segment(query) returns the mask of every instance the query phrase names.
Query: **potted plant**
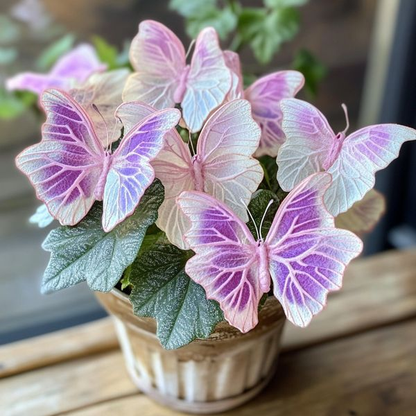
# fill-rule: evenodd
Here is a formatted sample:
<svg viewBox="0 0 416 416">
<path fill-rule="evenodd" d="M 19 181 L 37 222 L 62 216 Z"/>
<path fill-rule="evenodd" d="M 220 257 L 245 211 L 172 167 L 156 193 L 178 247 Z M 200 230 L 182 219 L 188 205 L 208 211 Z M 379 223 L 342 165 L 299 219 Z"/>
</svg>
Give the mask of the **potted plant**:
<svg viewBox="0 0 416 416">
<path fill-rule="evenodd" d="M 403 142 L 416 139 L 416 130 L 393 124 L 370 126 L 347 135 L 348 123 L 344 131 L 336 135 L 319 109 L 294 97 L 305 83 L 301 72 L 279 71 L 261 78 L 244 90 L 238 53 L 221 50 L 215 28 L 204 28 L 188 52 L 173 32 L 158 22 L 143 21 L 130 47 L 132 74 L 125 70 L 93 73 L 85 82 L 68 89 L 46 89 L 39 100 L 46 115 L 41 141 L 20 153 L 16 165 L 30 179 L 43 205 L 32 220 L 42 225 L 57 219 L 61 225 L 50 232 L 42 247 L 52 253 L 41 287 L 45 294 L 86 281 L 113 317 L 131 377 L 140 389 L 169 406 L 194 413 L 212 413 L 232 408 L 250 399 L 265 385 L 275 370 L 281 332 L 286 319 L 303 328 L 324 308 L 328 293 L 340 289 L 345 268 L 363 250 L 359 234 L 369 230 L 384 212 L 384 199 L 374 190 L 375 172 L 386 167 L 397 155 Z"/>
</svg>

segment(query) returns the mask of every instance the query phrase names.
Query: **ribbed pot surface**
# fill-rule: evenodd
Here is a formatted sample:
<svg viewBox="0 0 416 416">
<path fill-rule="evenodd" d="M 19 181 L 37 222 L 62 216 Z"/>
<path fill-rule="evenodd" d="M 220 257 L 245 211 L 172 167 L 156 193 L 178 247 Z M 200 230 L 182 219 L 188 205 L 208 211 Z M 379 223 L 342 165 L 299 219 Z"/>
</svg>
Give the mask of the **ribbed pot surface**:
<svg viewBox="0 0 416 416">
<path fill-rule="evenodd" d="M 97 297 L 113 317 L 119 339 L 126 361 L 128 371 L 138 388 L 160 403 L 182 411 L 199 414 L 221 412 L 238 406 L 254 397 L 267 383 L 274 372 L 280 348 L 280 340 L 285 318 L 281 305 L 275 298 L 270 297 L 259 314 L 259 325 L 247 334 L 243 334 L 225 322 L 218 324 L 213 334 L 207 340 L 194 340 L 191 344 L 176 350 L 164 350 L 156 336 L 156 321 L 151 318 L 141 318 L 134 315 L 127 295 L 114 289 L 110 294 L 97 293 Z"/>
</svg>

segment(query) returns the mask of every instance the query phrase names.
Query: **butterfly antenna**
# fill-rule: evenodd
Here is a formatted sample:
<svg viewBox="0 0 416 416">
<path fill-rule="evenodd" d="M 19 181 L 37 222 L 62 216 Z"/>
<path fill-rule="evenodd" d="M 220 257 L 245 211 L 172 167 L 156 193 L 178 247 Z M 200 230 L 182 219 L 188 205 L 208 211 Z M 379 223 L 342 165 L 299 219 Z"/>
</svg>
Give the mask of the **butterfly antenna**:
<svg viewBox="0 0 416 416">
<path fill-rule="evenodd" d="M 192 138 L 191 132 L 189 130 L 188 133 L 188 141 L 189 141 L 192 153 L 192 156 L 196 155 L 196 154 L 193 143 Z"/>
<path fill-rule="evenodd" d="M 264 212 L 260 223 L 259 230 L 261 240 L 263 240 L 262 233 L 262 229 L 265 218 L 269 208 L 274 202 L 274 200 L 270 200 Z"/>
<path fill-rule="evenodd" d="M 253 216 L 250 211 L 247 205 L 246 206 L 244 202 L 241 198 L 240 200 L 241 202 L 244 207 L 248 213 L 248 214 L 254 225 L 256 232 L 258 241 L 259 239 L 260 241 L 261 237 L 259 231 L 259 230 Z"/>
<path fill-rule="evenodd" d="M 348 130 L 350 126 L 348 112 L 347 106 L 343 103 L 342 106 L 342 108 L 344 112 L 346 119 L 346 127 L 343 132 L 343 134 L 347 134 L 346 133 Z"/>
<path fill-rule="evenodd" d="M 185 59 L 186 61 L 196 41 L 194 40 L 196 39 L 193 39 L 190 44 L 187 51 Z"/>
<path fill-rule="evenodd" d="M 101 118 L 105 126 L 106 130 L 106 149 L 108 152 L 109 146 L 109 137 L 108 126 L 103 116 L 96 105 L 93 102 L 92 106 L 93 108 Z"/>
</svg>

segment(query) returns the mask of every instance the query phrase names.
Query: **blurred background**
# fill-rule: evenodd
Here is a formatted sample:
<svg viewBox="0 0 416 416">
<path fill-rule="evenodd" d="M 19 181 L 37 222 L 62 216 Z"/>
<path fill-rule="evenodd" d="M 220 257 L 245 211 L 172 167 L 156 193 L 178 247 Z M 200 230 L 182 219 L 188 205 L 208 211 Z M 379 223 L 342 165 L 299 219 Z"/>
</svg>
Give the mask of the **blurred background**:
<svg viewBox="0 0 416 416">
<path fill-rule="evenodd" d="M 328 118 L 336 131 L 344 129 L 346 121 L 340 103 L 347 103 L 353 128 L 381 122 L 395 122 L 416 128 L 416 2 L 411 0 L 265 0 L 239 1 L 240 6 L 244 8 L 245 20 L 236 21 L 232 14 L 237 2 L 232 1 L 134 0 L 73 0 L 69 3 L 50 0 L 2 0 L 0 6 L 0 344 L 39 334 L 101 317 L 104 313 L 87 287 L 82 285 L 51 295 L 43 296 L 39 293 L 40 283 L 49 255 L 40 248 L 49 230 L 29 224 L 28 219 L 39 205 L 28 181 L 14 167 L 14 158 L 23 148 L 40 140 L 40 124 L 43 118 L 35 108 L 36 97 L 29 95 L 7 93 L 3 87 L 5 78 L 23 71 L 46 72 L 57 57 L 81 41 L 93 43 L 102 59 L 116 66 L 127 64 L 128 41 L 137 33 L 138 23 L 145 18 L 158 20 L 173 29 L 187 45 L 192 34 L 206 24 L 215 24 L 223 38 L 223 48 L 233 47 L 241 52 L 243 67 L 249 78 L 284 68 L 295 68 L 303 71 L 309 81 L 304 97 L 312 101 Z M 395 247 L 402 248 L 416 245 L 416 145 L 408 143 L 403 146 L 400 158 L 378 176 L 376 186 L 387 198 L 387 213 L 379 225 L 366 239 L 366 255 Z M 279 15 L 272 11 L 280 7 Z M 271 21 L 272 12 L 277 21 Z M 254 35 L 259 42 L 252 42 Z"/>
</svg>

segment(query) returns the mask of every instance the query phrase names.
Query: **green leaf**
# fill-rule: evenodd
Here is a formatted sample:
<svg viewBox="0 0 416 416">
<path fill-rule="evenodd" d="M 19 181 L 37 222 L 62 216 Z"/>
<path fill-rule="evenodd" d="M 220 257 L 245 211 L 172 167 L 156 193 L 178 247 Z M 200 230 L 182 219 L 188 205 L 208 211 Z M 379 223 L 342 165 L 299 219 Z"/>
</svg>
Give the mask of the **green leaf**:
<svg viewBox="0 0 416 416">
<path fill-rule="evenodd" d="M 118 49 L 114 46 L 109 44 L 106 40 L 99 36 L 96 35 L 92 37 L 93 46 L 94 44 L 96 51 L 100 61 L 107 64 L 109 70 L 115 69 L 119 67 L 118 60 Z"/>
<path fill-rule="evenodd" d="M 0 89 L 0 119 L 4 119 L 7 120 L 15 118 L 22 114 L 26 108 L 25 104 L 21 102 L 15 94 L 10 93 L 3 89 Z"/>
<path fill-rule="evenodd" d="M 305 80 L 305 88 L 309 94 L 313 97 L 315 97 L 317 93 L 318 87 L 320 83 L 327 73 L 327 68 L 313 55 L 308 51 L 302 48 L 297 54 L 293 63 L 293 68 L 304 74 Z"/>
<path fill-rule="evenodd" d="M 267 7 L 275 9 L 277 8 L 298 7 L 302 6 L 308 3 L 309 0 L 264 0 L 264 3 Z"/>
<path fill-rule="evenodd" d="M 262 167 L 264 172 L 264 179 L 259 188 L 263 189 L 270 190 L 276 194 L 281 201 L 287 196 L 287 192 L 283 191 L 280 186 L 277 180 L 277 175 L 278 167 L 276 162 L 276 158 L 272 158 L 271 156 L 266 155 L 259 158 Z"/>
<path fill-rule="evenodd" d="M 277 168 L 276 158 L 266 155 L 260 157 L 259 160 L 264 172 L 264 181 L 262 188 L 266 187 L 268 189 L 276 193 L 277 193 L 280 188 L 277 181 L 277 174 L 278 166 Z"/>
<path fill-rule="evenodd" d="M 164 198 L 164 190 L 162 185 L 157 179 L 146 191 L 134 213 L 110 232 L 106 233 L 102 229 L 102 204 L 96 203 L 85 218 L 77 225 L 73 227 L 63 226 L 51 231 L 43 244 L 44 249 L 51 252 L 51 257 L 42 282 L 42 293 L 48 293 L 72 286 L 85 280 L 92 290 L 107 292 L 111 290 L 121 278 L 124 271 L 136 258 L 147 230 L 157 219 L 157 211 Z"/>
<path fill-rule="evenodd" d="M 211 334 L 217 323 L 223 320 L 223 315 L 218 304 L 212 300 L 207 300 L 204 289 L 189 278 L 184 269 L 187 261 L 193 254 L 189 251 L 183 251 L 170 244 L 157 244 L 150 249 L 144 252 L 133 263 L 130 278 L 133 288 L 130 297 L 134 312 L 137 316 L 152 317 L 157 320 L 157 336 L 165 349 L 175 349 L 183 346 L 198 338 L 206 338 Z"/>
<path fill-rule="evenodd" d="M 186 27 L 187 32 L 190 37 L 196 38 L 201 30 L 207 27 L 214 27 L 221 39 L 226 39 L 229 34 L 236 29 L 238 20 L 231 8 L 227 7 L 223 9 L 219 9 L 212 7 L 211 9 L 207 8 L 195 15 L 189 16 L 187 20 Z"/>
<path fill-rule="evenodd" d="M 194 17 L 200 14 L 204 14 L 207 10 L 211 10 L 216 7 L 217 1 L 215 0 L 171 0 L 169 3 L 169 8 L 175 11 L 181 15 L 185 17 Z"/>
<path fill-rule="evenodd" d="M 132 287 L 132 283 L 130 282 L 131 270 L 132 266 L 130 264 L 125 270 L 122 277 L 120 281 L 121 286 L 121 290 L 124 291 L 127 289 L 131 289 Z"/>
<path fill-rule="evenodd" d="M 292 8 L 277 9 L 272 11 L 266 9 L 246 8 L 240 14 L 238 25 L 238 30 L 244 41 L 250 45 L 257 60 L 262 64 L 266 64 L 270 62 L 275 53 L 279 50 L 282 43 L 292 39 L 298 31 L 299 27 L 299 16 L 297 10 Z"/>
<path fill-rule="evenodd" d="M 72 34 L 68 34 L 63 37 L 46 48 L 41 54 L 37 60 L 36 65 L 40 71 L 46 71 L 50 69 L 57 60 L 63 55 L 71 50 L 74 44 L 75 40 L 75 36 Z"/>
<path fill-rule="evenodd" d="M 154 224 L 149 227 L 145 236 L 142 242 L 139 252 L 139 256 L 145 252 L 149 250 L 156 244 L 169 244 L 166 234 L 159 229 Z M 124 272 L 121 281 L 121 290 L 129 294 L 131 290 L 133 285 L 130 279 L 132 266 L 130 265 Z"/>
<path fill-rule="evenodd" d="M 255 221 L 256 225 L 260 232 L 261 237 L 265 238 L 270 228 L 278 208 L 282 201 L 274 192 L 268 190 L 260 189 L 254 193 L 252 198 L 249 204 L 248 208 Z M 255 238 L 256 239 L 258 238 L 256 228 L 251 218 L 247 224 L 247 225 L 250 230 Z M 260 229 L 260 224 L 265 213 L 267 208 L 267 214 L 266 212 L 264 219 L 261 231 Z M 268 204 L 272 200 L 273 202 L 268 209 Z"/>
<path fill-rule="evenodd" d="M 0 88 L 0 119 L 7 120 L 13 119 L 18 117 L 26 111 L 28 107 L 36 102 L 36 97 L 33 93 L 27 92 L 7 92 L 4 88 Z"/>
</svg>

